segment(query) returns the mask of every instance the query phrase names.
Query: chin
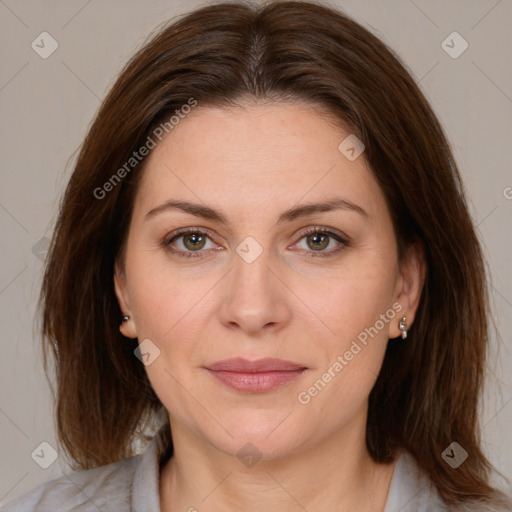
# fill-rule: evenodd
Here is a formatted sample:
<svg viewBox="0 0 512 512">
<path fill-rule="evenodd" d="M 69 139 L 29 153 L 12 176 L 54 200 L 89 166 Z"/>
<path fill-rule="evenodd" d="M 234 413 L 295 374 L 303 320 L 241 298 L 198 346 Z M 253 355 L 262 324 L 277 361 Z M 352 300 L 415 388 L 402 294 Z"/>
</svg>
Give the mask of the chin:
<svg viewBox="0 0 512 512">
<path fill-rule="evenodd" d="M 247 456 L 261 458 L 267 460 L 277 459 L 285 456 L 295 451 L 310 437 L 303 433 L 303 440 L 297 431 L 295 432 L 291 425 L 285 426 L 286 421 L 280 425 L 275 416 L 273 421 L 256 423 L 250 421 L 247 417 L 242 421 L 237 424 L 225 424 L 225 428 L 232 436 L 228 435 L 224 430 L 219 431 L 220 437 L 214 438 L 210 437 L 210 442 L 220 450 L 228 454 L 241 458 Z"/>
</svg>

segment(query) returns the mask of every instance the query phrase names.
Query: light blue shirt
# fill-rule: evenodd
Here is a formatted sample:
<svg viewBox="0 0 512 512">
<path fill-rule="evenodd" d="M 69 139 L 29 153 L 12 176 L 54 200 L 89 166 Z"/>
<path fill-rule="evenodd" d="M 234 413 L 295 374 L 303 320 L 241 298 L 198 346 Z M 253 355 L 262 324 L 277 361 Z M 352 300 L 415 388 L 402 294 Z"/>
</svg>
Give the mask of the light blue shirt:
<svg viewBox="0 0 512 512">
<path fill-rule="evenodd" d="M 89 470 L 73 472 L 42 484 L 5 505 L 2 512 L 160 512 L 159 489 L 160 462 L 168 451 L 170 444 L 170 433 L 168 425 L 164 425 L 151 440 L 143 454 L 124 460 Z M 410 454 L 404 452 L 398 458 L 391 482 L 384 512 L 444 512 L 448 510 L 441 500 L 430 480 L 424 476 Z M 197 510 L 201 512 L 201 507 L 197 505 Z M 479 510 L 470 508 L 464 510 Z"/>
</svg>

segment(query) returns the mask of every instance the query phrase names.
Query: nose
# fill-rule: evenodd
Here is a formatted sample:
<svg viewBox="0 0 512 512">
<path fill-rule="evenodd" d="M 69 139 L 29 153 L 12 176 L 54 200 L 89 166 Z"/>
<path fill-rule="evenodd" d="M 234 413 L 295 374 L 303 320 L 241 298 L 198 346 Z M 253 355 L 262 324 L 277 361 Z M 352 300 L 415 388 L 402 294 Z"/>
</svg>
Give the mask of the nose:
<svg viewBox="0 0 512 512">
<path fill-rule="evenodd" d="M 234 258 L 234 267 L 227 277 L 224 283 L 224 291 L 219 311 L 220 320 L 224 326 L 232 330 L 237 329 L 248 335 L 257 336 L 271 331 L 275 332 L 284 328 L 289 322 L 291 318 L 291 310 L 289 302 L 291 294 L 284 283 L 285 279 L 281 276 L 276 261 L 272 262 L 270 251 L 265 250 L 256 260 L 249 263 L 237 254 Z"/>
</svg>

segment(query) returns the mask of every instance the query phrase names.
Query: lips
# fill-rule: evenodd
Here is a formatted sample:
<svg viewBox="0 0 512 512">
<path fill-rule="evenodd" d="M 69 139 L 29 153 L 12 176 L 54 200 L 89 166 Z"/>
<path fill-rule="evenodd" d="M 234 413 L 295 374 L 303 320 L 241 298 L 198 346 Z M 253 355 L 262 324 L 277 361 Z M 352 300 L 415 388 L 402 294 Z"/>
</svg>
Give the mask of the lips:
<svg viewBox="0 0 512 512">
<path fill-rule="evenodd" d="M 243 373 L 247 373 L 270 372 L 277 371 L 281 372 L 286 371 L 293 371 L 306 369 L 306 367 L 292 362 L 279 359 L 267 358 L 254 361 L 250 361 L 242 358 L 232 358 L 230 359 L 222 360 L 207 366 L 208 369 L 214 371 L 225 371 Z"/>
<path fill-rule="evenodd" d="M 210 374 L 223 384 L 231 388 L 241 392 L 254 393 L 259 393 L 272 390 L 285 384 L 300 376 L 307 368 L 301 365 L 288 361 L 277 359 L 266 358 L 255 361 L 249 361 L 242 358 L 234 358 L 216 362 L 206 367 Z"/>
</svg>

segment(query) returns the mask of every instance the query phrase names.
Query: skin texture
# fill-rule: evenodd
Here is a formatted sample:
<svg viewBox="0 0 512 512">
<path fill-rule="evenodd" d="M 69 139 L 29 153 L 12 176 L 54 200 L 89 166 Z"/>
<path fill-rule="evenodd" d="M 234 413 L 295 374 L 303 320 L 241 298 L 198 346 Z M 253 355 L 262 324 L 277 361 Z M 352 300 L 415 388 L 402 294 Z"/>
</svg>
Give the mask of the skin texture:
<svg viewBox="0 0 512 512">
<path fill-rule="evenodd" d="M 350 132 L 327 120 L 318 110 L 298 101 L 229 108 L 197 107 L 152 151 L 136 198 L 127 241 L 125 262 L 116 266 L 115 289 L 123 313 L 131 318 L 120 327 L 125 336 L 151 341 L 161 354 L 145 369 L 153 387 L 169 414 L 175 453 L 162 469 L 160 487 L 162 512 L 195 509 L 199 511 L 263 510 L 298 511 L 383 510 L 394 465 L 374 464 L 366 449 L 365 436 L 368 397 L 379 372 L 388 340 L 400 336 L 398 322 L 403 315 L 412 326 L 424 278 L 424 261 L 420 252 L 413 252 L 399 265 L 394 231 L 383 193 L 369 171 L 363 155 L 351 162 L 337 148 Z M 236 391 L 215 380 L 203 366 L 237 355 L 252 360 L 270 356 L 298 363 L 308 368 L 301 376 L 275 390 L 252 394 Z M 347 351 L 360 332 L 372 326 L 393 306 L 401 308 L 368 342 L 306 405 L 298 400 L 299 393 L 306 391 Z M 328 199 L 340 196 L 364 208 L 367 216 L 346 208 L 313 214 L 277 224 L 278 215 L 290 207 Z M 147 212 L 171 199 L 189 201 L 221 210 L 228 219 L 227 225 L 174 209 L 145 218 Z M 171 253 L 162 242 L 180 227 L 200 228 L 212 234 L 195 251 L 189 235 L 176 238 L 170 247 L 194 254 L 188 258 Z M 236 247 L 250 235 L 264 251 L 250 264 L 237 253 Z M 303 233 L 314 226 L 350 239 L 347 245 L 331 237 L 323 241 Z M 236 454 L 249 442 L 261 459 L 249 468 Z M 332 256 L 306 257 L 320 253 Z"/>
</svg>

